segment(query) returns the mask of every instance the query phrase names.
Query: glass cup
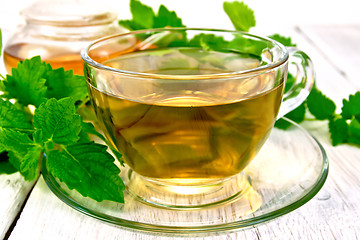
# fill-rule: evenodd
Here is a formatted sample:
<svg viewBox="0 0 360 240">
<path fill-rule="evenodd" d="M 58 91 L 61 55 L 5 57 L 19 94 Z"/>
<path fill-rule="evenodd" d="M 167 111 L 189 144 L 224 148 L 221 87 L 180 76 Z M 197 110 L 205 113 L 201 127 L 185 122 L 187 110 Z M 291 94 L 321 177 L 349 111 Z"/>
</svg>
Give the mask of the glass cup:
<svg viewBox="0 0 360 240">
<path fill-rule="evenodd" d="M 128 167 L 125 181 L 127 190 L 145 203 L 160 207 L 180 209 L 191 209 L 207 207 L 239 200 L 252 201 L 253 211 L 261 205 L 261 200 L 251 187 L 251 181 L 241 172 L 253 159 L 266 141 L 276 120 L 302 103 L 308 95 L 314 80 L 314 75 L 311 61 L 305 53 L 293 48 L 288 49 L 276 41 L 242 32 L 221 30 L 171 28 L 136 31 L 112 36 L 98 40 L 83 50 L 81 54 L 84 61 L 84 70 L 91 98 L 100 126 L 110 143 L 123 154 L 123 159 Z M 284 86 L 290 65 L 295 68 L 295 81 L 288 92 L 284 95 Z"/>
</svg>

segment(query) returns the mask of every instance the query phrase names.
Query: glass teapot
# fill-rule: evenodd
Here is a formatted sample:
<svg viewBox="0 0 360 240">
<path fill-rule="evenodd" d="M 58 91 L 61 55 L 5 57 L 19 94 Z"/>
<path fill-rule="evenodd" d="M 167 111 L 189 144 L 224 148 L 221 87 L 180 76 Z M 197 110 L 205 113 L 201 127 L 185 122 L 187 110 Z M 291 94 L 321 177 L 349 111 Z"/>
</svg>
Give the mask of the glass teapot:
<svg viewBox="0 0 360 240">
<path fill-rule="evenodd" d="M 25 18 L 26 24 L 17 30 L 7 42 L 4 49 L 4 62 L 7 72 L 11 74 L 11 68 L 16 67 L 19 61 L 35 56 L 40 55 L 42 60 L 51 64 L 53 68 L 64 67 L 65 70 L 73 70 L 75 74 L 83 74 L 83 63 L 80 54 L 80 50 L 96 39 L 106 36 L 122 32 L 117 22 L 117 14 L 110 6 L 105 6 L 102 1 L 66 0 L 40 0 L 29 6 L 20 13 Z"/>
</svg>

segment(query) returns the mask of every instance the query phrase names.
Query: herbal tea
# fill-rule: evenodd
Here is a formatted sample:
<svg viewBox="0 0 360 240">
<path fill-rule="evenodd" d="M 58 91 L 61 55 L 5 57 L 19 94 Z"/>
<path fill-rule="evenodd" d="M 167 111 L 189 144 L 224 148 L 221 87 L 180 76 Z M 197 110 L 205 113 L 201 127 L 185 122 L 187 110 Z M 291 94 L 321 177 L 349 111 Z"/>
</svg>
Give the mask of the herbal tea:
<svg viewBox="0 0 360 240">
<path fill-rule="evenodd" d="M 131 53 L 101 63 L 111 67 L 129 71 L 162 74 L 161 79 L 127 79 L 123 77 L 112 78 L 100 72 L 95 77 L 103 80 L 97 82 L 97 88 L 89 86 L 93 103 L 100 125 L 111 142 L 123 155 L 124 160 L 132 170 L 146 177 L 167 179 L 222 178 L 237 174 L 250 162 L 267 139 L 276 118 L 282 97 L 283 79 L 276 80 L 274 72 L 265 73 L 255 76 L 224 81 L 220 78 L 216 81 L 207 81 L 206 74 L 222 74 L 254 68 L 261 64 L 259 60 L 250 56 L 231 53 L 210 52 L 197 49 L 172 49 L 166 51 L 154 50 L 137 53 Z M 173 80 L 166 80 L 169 75 L 180 75 L 185 79 Z"/>
<path fill-rule="evenodd" d="M 51 64 L 52 68 L 54 69 L 62 67 L 66 70 L 73 70 L 75 74 L 83 75 L 83 62 L 78 52 L 72 52 L 69 48 L 69 51 L 64 51 L 64 47 L 59 47 L 57 48 L 53 46 L 51 47 L 33 44 L 16 44 L 6 48 L 4 51 L 4 61 L 6 68 L 6 72 L 11 73 L 11 68 L 16 68 L 19 61 L 23 60 L 31 56 L 41 55 L 42 61 L 46 61 L 46 62 Z"/>
</svg>

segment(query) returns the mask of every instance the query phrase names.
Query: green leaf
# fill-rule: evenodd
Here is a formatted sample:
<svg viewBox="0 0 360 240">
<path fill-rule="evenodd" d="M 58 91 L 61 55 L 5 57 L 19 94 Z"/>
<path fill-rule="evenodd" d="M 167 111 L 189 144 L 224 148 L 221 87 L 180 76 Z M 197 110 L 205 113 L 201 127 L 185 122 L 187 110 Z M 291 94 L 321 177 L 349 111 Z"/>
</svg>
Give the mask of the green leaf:
<svg viewBox="0 0 360 240">
<path fill-rule="evenodd" d="M 66 97 L 72 97 L 76 101 L 83 100 L 88 96 L 88 92 L 86 82 L 84 76 L 78 75 L 74 75 L 72 70 L 66 71 L 65 72 L 63 68 L 59 68 L 54 70 L 46 72 L 45 77 L 47 80 L 45 85 L 47 86 L 46 98 L 53 98 L 60 99 Z"/>
<path fill-rule="evenodd" d="M 217 36 L 213 34 L 206 34 L 203 33 L 196 35 L 189 41 L 188 46 L 191 47 L 200 47 L 207 51 L 215 50 L 216 51 L 223 51 L 228 48 L 228 42 L 224 40 L 225 39 L 221 36 Z"/>
<path fill-rule="evenodd" d="M 340 117 L 341 118 L 331 119 L 330 118 L 329 124 L 329 128 L 330 134 L 332 141 L 332 145 L 335 146 L 339 144 L 347 142 L 347 140 L 349 136 L 348 129 L 348 125 L 345 119 Z"/>
<path fill-rule="evenodd" d="M 119 20 L 119 24 L 125 28 L 131 30 L 135 30 L 155 28 L 172 27 L 185 27 L 182 22 L 182 19 L 178 17 L 174 11 L 169 11 L 164 5 L 160 5 L 158 12 L 156 16 L 152 8 L 148 6 L 143 4 L 137 0 L 130 0 L 130 10 L 132 14 L 132 20 Z"/>
<path fill-rule="evenodd" d="M 106 141 L 105 137 L 96 130 L 94 126 L 91 122 L 82 122 L 81 125 L 83 130 L 89 134 L 93 135 L 97 137 L 103 141 L 106 142 Z"/>
<path fill-rule="evenodd" d="M 335 112 L 336 108 L 336 106 L 334 102 L 323 94 L 322 92 L 315 87 L 311 90 L 311 91 L 307 99 L 307 105 L 310 112 L 313 115 L 319 120 L 323 120 L 332 118 Z"/>
<path fill-rule="evenodd" d="M 4 81 L 5 94 L 4 96 L 9 99 L 14 98 L 18 100 L 22 104 L 26 106 L 31 104 L 32 105 L 38 106 L 46 100 L 46 94 L 47 88 L 45 85 L 46 80 L 44 77 L 45 73 L 49 70 L 51 70 L 51 66 L 41 61 L 40 57 L 37 56 L 30 59 L 31 60 L 27 59 L 19 63 L 17 67 L 12 69 L 12 75 L 8 75 Z"/>
<path fill-rule="evenodd" d="M 122 158 L 122 154 L 117 151 L 113 145 L 109 143 L 109 142 L 102 134 L 97 131 L 92 123 L 88 122 L 82 122 L 82 129 L 87 133 L 93 135 L 97 137 L 106 143 L 110 149 L 122 166 L 124 166 L 124 161 L 120 158 Z"/>
<path fill-rule="evenodd" d="M 140 1 L 136 0 L 131 0 L 130 3 L 130 10 L 132 14 L 132 20 L 121 20 L 119 21 L 119 25 L 129 30 L 136 30 L 152 28 L 154 24 L 155 13 L 154 12 L 152 8 L 148 6 L 141 3 Z"/>
<path fill-rule="evenodd" d="M 30 130 L 34 128 L 28 120 L 25 113 L 14 106 L 11 102 L 0 99 L 0 127 L 17 129 Z"/>
<path fill-rule="evenodd" d="M 152 8 L 141 3 L 140 1 L 136 0 L 131 0 L 130 3 L 130 10 L 132 14 L 133 20 L 133 22 L 139 26 L 142 26 L 144 29 L 153 27 L 154 23 L 155 14 Z"/>
<path fill-rule="evenodd" d="M 154 21 L 154 28 L 173 27 L 185 27 L 182 22 L 182 19 L 178 17 L 176 13 L 174 11 L 170 11 L 163 5 L 162 4 L 159 8 L 158 13 L 155 18 Z"/>
<path fill-rule="evenodd" d="M 42 152 L 43 148 L 38 145 L 32 146 L 34 147 L 29 148 L 27 152 L 21 161 L 20 168 L 20 172 L 23 173 L 21 174 L 26 173 L 26 175 L 24 175 L 26 180 L 35 180 L 39 174 L 39 162 Z"/>
<path fill-rule="evenodd" d="M 261 55 L 263 51 L 263 50 L 267 48 L 267 44 L 265 42 L 254 39 L 249 38 L 245 36 L 238 35 L 237 34 L 233 40 L 229 42 L 228 48 L 234 50 L 232 51 L 238 52 L 244 54 L 250 54 L 255 56 L 256 57 L 260 57 L 259 60 L 261 60 Z"/>
<path fill-rule="evenodd" d="M 353 115 L 354 116 L 360 116 L 360 92 L 356 92 L 354 95 L 351 95 L 349 96 L 349 100 L 343 99 L 343 103 L 341 115 L 346 119 L 351 119 Z"/>
<path fill-rule="evenodd" d="M 359 146 L 360 146 L 360 121 L 358 119 L 354 118 L 355 119 L 352 119 L 349 125 L 349 137 L 348 142 L 351 143 L 355 144 Z"/>
<path fill-rule="evenodd" d="M 11 129 L 0 128 L 0 144 L 8 153 L 9 158 L 9 162 L 23 175 L 25 179 L 30 181 L 36 179 L 39 173 L 38 168 L 42 147 L 31 140 L 28 135 Z"/>
<path fill-rule="evenodd" d="M 119 20 L 119 25 L 131 31 L 136 30 L 144 29 L 144 27 L 140 24 L 135 23 L 133 20 Z"/>
<path fill-rule="evenodd" d="M 236 30 L 243 31 L 249 31 L 250 28 L 255 26 L 256 22 L 255 18 L 254 11 L 247 6 L 244 2 L 232 1 L 234 2 L 225 2 L 223 3 L 223 7 L 226 13 L 230 19 Z"/>
<path fill-rule="evenodd" d="M 81 129 L 81 130 L 78 136 L 79 136 L 79 141 L 78 139 L 77 143 L 86 143 L 91 141 L 90 137 L 84 129 Z"/>
<path fill-rule="evenodd" d="M 87 120 L 85 121 L 97 122 L 97 118 L 95 113 L 92 107 L 93 106 L 87 105 L 83 105 L 85 106 L 82 106 L 77 109 L 77 113 L 83 118 L 81 119 Z"/>
<path fill-rule="evenodd" d="M 0 174 L 11 174 L 17 172 L 17 170 L 9 161 L 9 157 L 8 159 L 7 152 L 5 151 L 1 151 L 0 156 Z M 1 150 L 1 145 L 0 148 Z"/>
<path fill-rule="evenodd" d="M 59 144 L 65 144 L 65 145 L 74 143 L 79 140 L 79 134 L 81 130 L 81 119 L 79 115 L 75 113 L 75 104 L 73 98 L 65 98 L 58 100 L 53 98 L 40 105 L 40 107 L 35 111 L 34 120 L 33 124 L 35 128 L 42 130 L 43 142 L 52 141 Z"/>
<path fill-rule="evenodd" d="M 274 35 L 270 35 L 269 38 L 270 38 L 278 42 L 279 42 L 285 46 L 292 47 L 290 46 L 296 47 L 296 44 L 292 42 L 291 38 L 289 37 L 285 37 L 278 34 L 272 34 Z"/>
<path fill-rule="evenodd" d="M 102 145 L 90 142 L 92 143 L 85 143 L 72 145 L 64 148 L 62 152 L 54 150 L 48 153 L 47 167 L 51 173 L 62 181 L 71 189 L 75 189 L 85 197 L 89 197 L 97 201 L 109 200 L 123 203 L 124 201 L 123 191 L 125 188 L 123 183 L 119 175 L 120 170 L 114 163 L 114 159 L 106 150 L 107 147 Z"/>
<path fill-rule="evenodd" d="M 285 115 L 285 117 L 297 123 L 301 123 L 305 118 L 306 108 L 305 103 L 302 103 L 301 105 L 292 111 Z M 275 126 L 276 127 L 280 129 L 286 129 L 290 127 L 292 125 L 289 122 L 282 119 L 280 119 L 276 121 Z"/>
</svg>

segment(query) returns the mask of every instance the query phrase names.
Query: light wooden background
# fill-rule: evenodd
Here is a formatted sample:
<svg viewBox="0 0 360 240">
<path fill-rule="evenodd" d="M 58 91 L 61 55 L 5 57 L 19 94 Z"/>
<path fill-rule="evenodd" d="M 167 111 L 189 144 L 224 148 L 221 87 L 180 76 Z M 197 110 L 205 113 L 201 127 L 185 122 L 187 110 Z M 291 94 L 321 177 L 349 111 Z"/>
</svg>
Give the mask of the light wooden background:
<svg viewBox="0 0 360 240">
<path fill-rule="evenodd" d="M 323 144 L 330 160 L 330 171 L 328 179 L 323 188 L 313 199 L 300 208 L 284 216 L 267 223 L 242 231 L 237 231 L 230 233 L 220 233 L 213 235 L 204 235 L 196 237 L 187 236 L 186 239 L 280 239 L 360 239 L 360 148 L 348 145 L 332 146 L 327 128 L 327 122 L 313 121 L 301 124 Z M 79 213 L 64 204 L 51 193 L 41 176 L 36 182 L 26 182 L 17 174 L 11 175 L 0 175 L 0 238 L 11 239 L 145 239 L 184 239 L 176 236 L 161 236 L 149 233 L 137 232 L 107 224 Z M 336 102 L 339 111 L 343 99 L 350 94 L 360 90 L 360 79 L 359 75 L 360 63 L 360 23 L 324 24 L 303 24 L 288 26 L 257 27 L 253 32 L 265 35 L 277 32 L 285 35 L 292 36 L 298 47 L 306 52 L 313 59 L 317 74 L 317 84 L 320 89 Z M 10 34 L 12 30 L 2 17 L 0 27 L 5 29 L 5 35 Z"/>
</svg>

